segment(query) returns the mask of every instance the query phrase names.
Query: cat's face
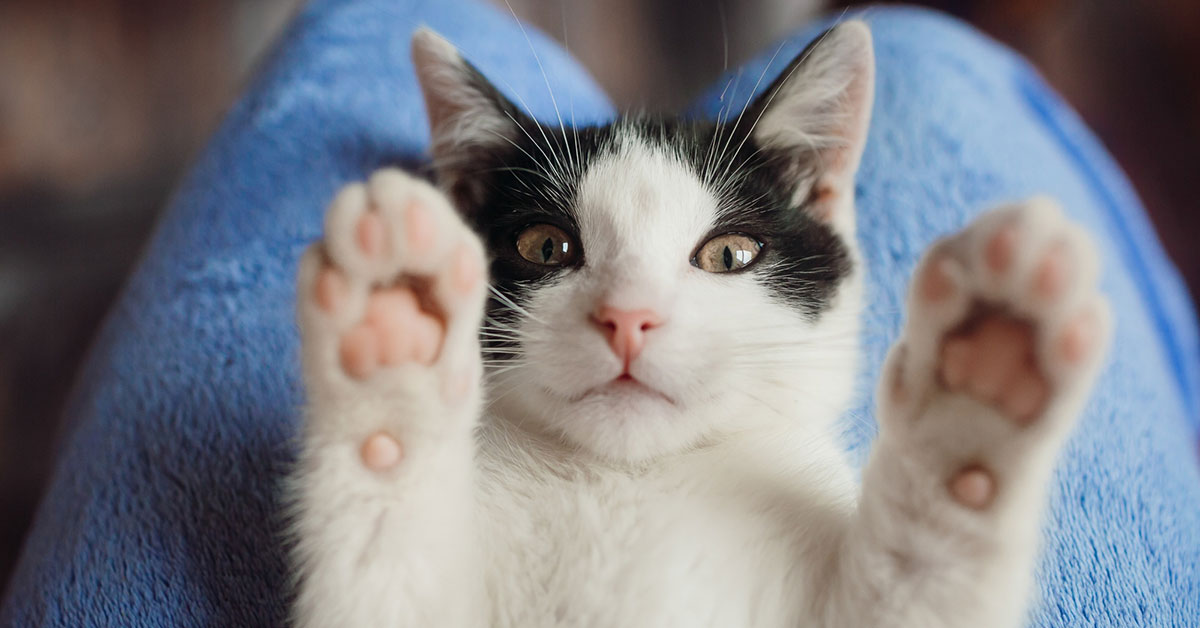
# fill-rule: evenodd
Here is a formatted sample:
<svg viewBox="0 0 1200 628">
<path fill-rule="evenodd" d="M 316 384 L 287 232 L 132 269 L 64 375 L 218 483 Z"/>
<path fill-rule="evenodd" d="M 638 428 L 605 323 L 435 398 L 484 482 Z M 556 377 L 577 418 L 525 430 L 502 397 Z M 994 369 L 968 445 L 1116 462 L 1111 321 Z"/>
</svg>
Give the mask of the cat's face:
<svg viewBox="0 0 1200 628">
<path fill-rule="evenodd" d="M 824 431 L 846 403 L 854 376 L 861 277 L 853 237 L 853 174 L 861 149 L 871 97 L 872 61 L 865 27 L 836 28 L 805 60 L 802 55 L 737 123 L 717 124 L 646 118 L 622 118 L 608 126 L 574 130 L 538 124 L 519 112 L 437 36 L 421 32 L 414 41 L 414 53 L 430 110 L 439 180 L 489 246 L 495 291 L 482 337 L 494 412 L 609 459 L 641 460 L 681 450 L 759 422 L 792 422 Z"/>
</svg>

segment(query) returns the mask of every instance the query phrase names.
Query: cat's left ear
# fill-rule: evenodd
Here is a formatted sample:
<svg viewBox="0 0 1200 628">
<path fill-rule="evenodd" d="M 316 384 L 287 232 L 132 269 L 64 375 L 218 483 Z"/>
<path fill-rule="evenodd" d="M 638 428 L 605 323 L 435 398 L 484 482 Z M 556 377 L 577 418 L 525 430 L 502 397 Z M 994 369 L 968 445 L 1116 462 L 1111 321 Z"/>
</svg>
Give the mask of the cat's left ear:
<svg viewBox="0 0 1200 628">
<path fill-rule="evenodd" d="M 515 143 L 522 128 L 534 128 L 537 124 L 500 93 L 475 67 L 465 60 L 451 43 L 430 29 L 421 27 L 414 35 L 412 41 L 413 64 L 423 93 L 431 131 L 431 150 L 438 184 L 454 201 L 459 211 L 469 215 L 487 201 L 489 174 L 500 165 L 502 157 Z"/>
<path fill-rule="evenodd" d="M 747 114 L 751 121 L 757 120 L 752 137 L 760 147 L 778 152 L 785 164 L 786 177 L 795 183 L 795 202 L 820 219 L 837 224 L 852 225 L 854 183 L 854 178 L 865 143 L 874 93 L 874 58 L 871 33 L 862 21 L 848 21 L 826 31 L 793 60 L 774 83 L 757 100 Z"/>
</svg>

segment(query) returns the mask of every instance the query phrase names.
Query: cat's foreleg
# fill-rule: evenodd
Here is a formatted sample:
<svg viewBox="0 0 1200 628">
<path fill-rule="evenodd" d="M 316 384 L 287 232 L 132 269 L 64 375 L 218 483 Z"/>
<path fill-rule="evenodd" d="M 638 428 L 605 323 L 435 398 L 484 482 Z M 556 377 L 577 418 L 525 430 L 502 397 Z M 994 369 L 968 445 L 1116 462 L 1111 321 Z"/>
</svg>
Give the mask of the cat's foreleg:
<svg viewBox="0 0 1200 628">
<path fill-rule="evenodd" d="M 864 473 L 860 507 L 839 554 L 839 576 L 831 592 L 829 626 L 1014 628 L 1023 625 L 1039 542 L 1042 511 L 1056 456 L 1085 402 L 1106 352 L 1111 326 L 1108 305 L 1095 287 L 1098 263 L 1090 240 L 1046 198 L 989 211 L 961 233 L 935 244 L 919 265 L 910 293 L 908 317 L 902 337 L 888 355 L 878 393 L 879 436 Z"/>
<path fill-rule="evenodd" d="M 434 626 L 478 626 L 484 609 L 474 506 L 474 431 L 479 416 L 481 363 L 478 335 L 486 292 L 486 269 L 481 242 L 461 221 L 444 196 L 426 183 L 394 169 L 375 173 L 367 183 L 350 185 L 341 191 L 328 210 L 324 240 L 310 248 L 302 259 L 297 296 L 307 403 L 299 463 L 289 480 L 294 504 L 293 571 L 298 580 L 293 620 L 301 627 Z"/>
</svg>

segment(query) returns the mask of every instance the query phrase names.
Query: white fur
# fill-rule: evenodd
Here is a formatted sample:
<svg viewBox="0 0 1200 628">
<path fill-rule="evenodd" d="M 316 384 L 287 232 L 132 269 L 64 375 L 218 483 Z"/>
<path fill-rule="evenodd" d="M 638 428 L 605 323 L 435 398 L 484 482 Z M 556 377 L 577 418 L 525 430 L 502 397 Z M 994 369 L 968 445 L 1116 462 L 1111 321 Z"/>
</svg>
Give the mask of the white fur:
<svg viewBox="0 0 1200 628">
<path fill-rule="evenodd" d="M 518 331 L 523 339 L 523 365 L 494 379 L 496 413 L 522 417 L 525 427 L 538 426 L 606 459 L 643 461 L 720 438 L 731 431 L 793 419 L 798 429 L 824 435 L 849 397 L 857 354 L 853 347 L 857 334 L 857 284 L 853 281 L 821 327 L 808 326 L 796 311 L 771 298 L 768 289 L 754 280 L 707 273 L 688 263 L 695 247 L 714 226 L 717 208 L 712 194 L 669 151 L 645 146 L 633 133 L 626 133 L 618 150 L 591 167 L 579 185 L 578 202 L 585 266 L 550 287 L 539 289 L 527 307 L 535 320 L 526 320 Z M 675 402 L 651 398 L 599 396 L 576 403 L 571 401 L 621 375 L 622 365 L 587 319 L 599 302 L 623 309 L 653 308 L 667 322 L 648 336 L 644 356 L 632 364 L 632 374 Z"/>
<path fill-rule="evenodd" d="M 881 432 L 859 489 L 836 441 L 834 423 L 851 398 L 863 274 L 854 271 L 815 324 L 780 303 L 751 274 L 707 275 L 687 261 L 716 218 L 715 196 L 668 150 L 648 146 L 628 132 L 611 154 L 589 168 L 578 190 L 578 213 L 587 263 L 534 294 L 516 328 L 524 350 L 517 365 L 496 370 L 463 400 L 445 395 L 445 382 L 480 361 L 478 344 L 467 334 L 483 312 L 480 293 L 446 307 L 451 332 L 436 365 L 389 368 L 362 382 L 349 379 L 336 365 L 337 338 L 361 311 L 332 321 L 312 303 L 311 286 L 321 254 L 310 252 L 301 269 L 299 303 L 309 400 L 301 463 L 294 474 L 298 626 L 727 627 L 1013 627 L 1019 625 L 1029 586 L 1043 494 L 1055 453 L 1084 398 L 1103 352 L 1075 367 L 1046 363 L 1056 390 L 1046 417 L 1035 427 L 1021 431 L 980 403 L 939 390 L 933 377 L 940 336 L 964 315 L 951 304 L 934 308 L 914 298 L 901 350 L 890 357 L 880 395 Z M 440 251 L 458 242 L 480 247 L 444 199 L 422 182 L 389 171 L 341 195 L 332 207 L 325 249 L 353 280 L 356 304 L 373 284 L 399 274 L 442 275 L 438 260 L 408 260 L 400 250 L 389 267 L 354 260 L 351 220 L 371 202 L 400 212 L 415 197 L 436 213 Z M 632 373 L 672 401 L 637 393 L 580 398 L 620 374 L 621 367 L 587 317 L 598 301 L 626 308 L 653 307 L 667 322 L 651 332 Z M 1030 316 L 1044 335 L 1061 322 L 1059 310 L 1031 305 L 1015 279 L 1003 287 L 970 266 L 995 218 L 990 216 L 936 250 L 954 252 L 961 294 L 992 298 Z M 993 506 L 978 512 L 955 504 L 945 485 L 966 452 L 982 457 L 999 478 L 1000 494 Z M 404 443 L 405 462 L 383 474 L 367 471 L 357 454 L 364 437 L 382 429 Z M 1078 233 L 1039 201 L 1006 210 L 1005 216 L 1041 222 L 1050 234 L 1078 241 Z M 836 180 L 840 228 L 853 232 L 851 180 Z M 1077 278 L 1094 277 L 1094 260 L 1079 247 L 1071 249 Z M 1048 240 L 1019 250 L 1022 277 Z M 1090 282 L 1070 297 L 1075 309 L 1098 299 Z M 890 397 L 894 380 L 911 393 L 903 404 Z"/>
</svg>

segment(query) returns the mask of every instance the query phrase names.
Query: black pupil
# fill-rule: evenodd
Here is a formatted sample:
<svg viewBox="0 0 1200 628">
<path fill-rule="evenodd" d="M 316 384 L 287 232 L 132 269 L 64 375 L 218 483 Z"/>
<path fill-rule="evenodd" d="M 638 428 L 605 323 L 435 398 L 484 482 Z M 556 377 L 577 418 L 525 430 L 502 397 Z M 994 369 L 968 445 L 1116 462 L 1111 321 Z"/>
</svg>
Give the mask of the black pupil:
<svg viewBox="0 0 1200 628">
<path fill-rule="evenodd" d="M 731 250 L 727 245 L 723 251 L 723 261 L 724 265 L 727 270 L 732 269 L 733 265 L 733 255 Z"/>
<path fill-rule="evenodd" d="M 553 239 L 547 236 L 541 248 L 541 252 L 543 257 L 543 263 L 550 261 L 551 258 L 554 252 L 554 246 Z"/>
</svg>

